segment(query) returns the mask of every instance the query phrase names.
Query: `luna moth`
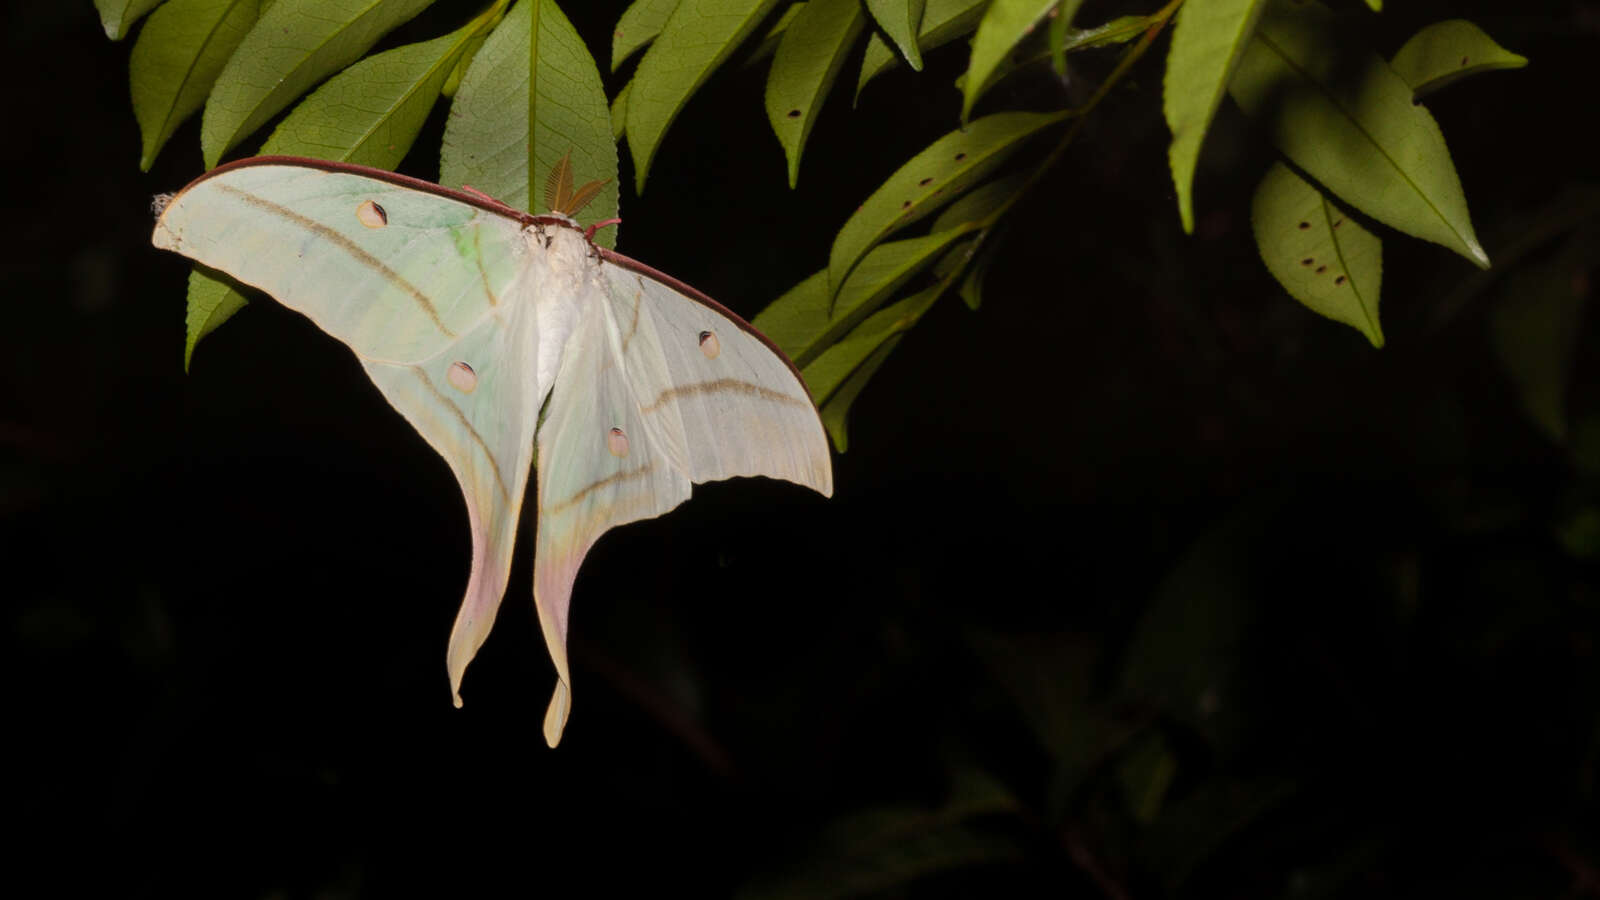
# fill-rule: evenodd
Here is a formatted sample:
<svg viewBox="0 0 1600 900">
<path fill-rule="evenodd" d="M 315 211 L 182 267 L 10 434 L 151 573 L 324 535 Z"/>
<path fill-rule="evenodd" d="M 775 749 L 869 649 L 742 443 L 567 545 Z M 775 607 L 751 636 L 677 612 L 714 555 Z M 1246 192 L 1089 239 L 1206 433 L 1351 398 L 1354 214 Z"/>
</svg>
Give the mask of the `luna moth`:
<svg viewBox="0 0 1600 900">
<path fill-rule="evenodd" d="M 576 574 L 589 548 L 611 527 L 663 514 L 689 498 L 691 484 L 754 474 L 789 480 L 830 496 L 831 462 L 821 421 L 798 372 L 776 347 L 746 322 L 693 288 L 620 254 L 598 247 L 571 216 L 595 186 L 571 190 L 570 168 L 558 166 L 547 187 L 548 215 L 529 215 L 494 200 L 376 169 L 293 157 L 257 157 L 214 168 L 165 201 L 152 242 L 262 290 L 305 316 L 352 351 L 384 397 L 450 465 L 464 493 L 471 528 L 472 560 L 468 586 L 451 634 L 446 663 L 456 706 L 465 668 L 487 636 L 506 588 L 517 522 L 531 466 L 537 471 L 534 605 L 559 679 L 543 723 L 547 743 L 557 745 L 572 707 L 566 652 L 569 602 Z"/>
</svg>

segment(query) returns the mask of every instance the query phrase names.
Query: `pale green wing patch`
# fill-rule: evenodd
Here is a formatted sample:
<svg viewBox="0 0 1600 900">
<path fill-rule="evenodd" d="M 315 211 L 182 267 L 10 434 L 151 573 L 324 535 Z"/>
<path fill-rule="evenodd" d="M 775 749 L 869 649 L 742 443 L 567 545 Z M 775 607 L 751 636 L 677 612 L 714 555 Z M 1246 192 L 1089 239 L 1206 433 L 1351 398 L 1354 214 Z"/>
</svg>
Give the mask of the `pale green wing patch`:
<svg viewBox="0 0 1600 900">
<path fill-rule="evenodd" d="M 1459 179 L 1439 127 L 1425 109 L 1413 103 L 1411 87 L 1373 53 L 1342 54 L 1333 40 L 1335 23 L 1329 10 L 1315 3 L 1296 5 L 1272 2 L 1268 8 L 1230 86 L 1230 94 L 1247 113 L 1266 122 L 1273 142 L 1293 163 L 1339 197 L 1379 221 L 1405 233 L 1440 244 L 1487 268 L 1488 258 L 1475 236 Z"/>
<path fill-rule="evenodd" d="M 1504 49 L 1472 22 L 1457 19 L 1438 22 L 1421 29 L 1400 48 L 1391 61 L 1390 66 L 1413 89 L 1415 98 L 1420 98 L 1468 76 L 1489 71 L 1520 68 L 1527 65 L 1528 59 Z"/>
<path fill-rule="evenodd" d="M 1376 348 L 1384 343 L 1378 312 L 1382 262 L 1381 241 L 1281 161 L 1273 166 L 1258 186 L 1252 200 L 1252 224 L 1257 245 L 1267 269 L 1294 298 L 1317 313 L 1350 326 L 1363 333 Z"/>
<path fill-rule="evenodd" d="M 442 145 L 440 183 L 453 187 L 468 185 L 514 207 L 534 212 L 546 176 L 568 152 L 575 177 L 579 182 L 610 179 L 578 219 L 586 225 L 618 216 L 617 160 L 609 110 L 597 66 L 579 36 L 553 0 L 519 0 L 479 50 L 452 103 Z M 614 247 L 617 229 L 604 229 L 595 234 L 596 243 Z"/>
<path fill-rule="evenodd" d="M 965 128 L 941 137 L 890 176 L 847 221 L 836 236 L 830 253 L 828 281 L 831 286 L 840 286 L 860 258 L 883 238 L 935 211 L 987 175 L 1039 131 L 1063 120 L 1068 113 L 1045 114 L 1022 112 L 1004 112 L 978 119 Z"/>
<path fill-rule="evenodd" d="M 433 0 L 276 0 L 241 42 L 218 77 L 205 107 L 201 132 L 202 151 L 207 168 L 215 166 L 222 155 L 319 82 L 362 57 L 383 35 L 423 11 Z"/>
<path fill-rule="evenodd" d="M 150 16 L 131 52 L 129 66 L 130 93 L 142 140 L 140 169 L 147 172 L 176 128 L 201 107 L 228 60 L 270 0 L 172 0 Z"/>
<path fill-rule="evenodd" d="M 395 168 L 408 152 L 449 75 L 493 21 L 503 4 L 496 5 L 456 32 L 434 40 L 399 47 L 365 59 L 329 80 L 296 108 L 281 123 L 261 149 L 261 153 L 306 156 L 389 169 Z M 230 281 L 220 279 L 199 266 L 191 274 L 188 295 L 188 331 L 185 352 L 186 369 L 197 342 L 246 305 L 247 299 Z"/>
<path fill-rule="evenodd" d="M 1194 225 L 1192 190 L 1195 169 L 1206 132 L 1251 39 L 1265 5 L 1264 0 L 1189 0 L 1178 12 L 1163 83 L 1163 110 L 1173 137 L 1168 156 L 1184 231 L 1192 234 Z"/>
<path fill-rule="evenodd" d="M 918 37 L 926 4 L 925 0 L 865 0 L 868 9 L 881 30 L 894 43 L 913 70 L 921 71 L 922 63 Z"/>
<path fill-rule="evenodd" d="M 680 0 L 635 0 L 620 16 L 614 29 L 612 39 L 611 71 L 615 72 L 628 57 L 650 43 L 659 33 L 678 4 Z"/>
<path fill-rule="evenodd" d="M 637 189 L 642 193 L 653 157 L 664 135 L 690 97 L 762 22 L 777 0 L 682 0 L 643 57 L 635 74 L 628 104 L 626 133 L 635 168 Z"/>
<path fill-rule="evenodd" d="M 972 49 L 963 92 L 962 121 L 966 122 L 978 97 L 996 70 L 1021 40 L 1030 33 L 1057 4 L 1058 0 L 992 0 L 982 17 L 973 40 Z M 1075 11 L 1077 3 L 1069 1 L 1068 5 Z"/>
<path fill-rule="evenodd" d="M 971 33 L 977 26 L 983 14 L 987 0 L 927 0 L 918 35 L 919 53 L 926 53 Z M 897 65 L 900 58 L 875 31 L 869 38 L 859 73 L 855 95 L 858 100 L 860 93 L 868 82 Z"/>
<path fill-rule="evenodd" d="M 787 158 L 789 187 L 795 187 L 804 146 L 822 106 L 846 59 L 866 24 L 859 0 L 811 0 L 794 18 L 785 31 L 776 52 L 766 84 L 765 103 L 769 121 L 784 149 Z"/>
<path fill-rule="evenodd" d="M 119 40 L 128 34 L 137 20 L 163 2 L 163 0 L 95 0 L 95 5 L 100 17 L 105 32 L 110 40 Z"/>
</svg>

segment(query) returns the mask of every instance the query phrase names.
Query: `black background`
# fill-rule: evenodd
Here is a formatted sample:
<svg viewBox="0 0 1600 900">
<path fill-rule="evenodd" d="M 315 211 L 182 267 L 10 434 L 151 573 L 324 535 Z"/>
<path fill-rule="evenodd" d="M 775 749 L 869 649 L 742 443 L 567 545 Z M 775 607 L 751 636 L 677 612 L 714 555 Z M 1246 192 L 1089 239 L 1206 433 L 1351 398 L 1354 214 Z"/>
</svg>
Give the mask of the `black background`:
<svg viewBox="0 0 1600 900">
<path fill-rule="evenodd" d="M 1594 327 L 1584 328 L 1570 382 L 1571 440 L 1558 445 L 1531 424 L 1489 345 L 1490 288 L 1447 317 L 1440 307 L 1474 270 L 1450 252 L 1385 231 L 1384 350 L 1288 300 L 1259 263 L 1248 226 L 1248 194 L 1272 156 L 1246 120 L 1225 103 L 1200 166 L 1195 237 L 1180 232 L 1165 161 L 1158 43 L 1017 216 L 978 313 L 947 297 L 914 330 L 858 402 L 832 501 L 761 479 L 709 485 L 671 515 L 612 532 L 584 564 L 572 608 L 575 709 L 560 749 L 546 749 L 539 731 L 553 676 L 531 609 L 527 532 L 499 620 L 451 708 L 443 652 L 470 555 L 461 498 L 448 469 L 374 391 L 346 349 L 276 303 L 254 303 L 182 362 L 185 260 L 150 249 L 149 199 L 202 171 L 193 121 L 144 175 L 127 91 L 128 41 L 111 44 L 87 3 L 6 5 L 4 372 L 0 393 L 0 524 L 9 666 L 7 817 L 27 838 L 13 841 L 14 884 L 115 887 L 119 894 L 289 897 L 685 888 L 712 897 L 761 883 L 845 888 L 929 870 L 896 890 L 912 895 L 1575 896 L 1600 892 L 1595 558 L 1555 538 L 1600 492 Z M 813 134 L 794 193 L 761 106 L 762 68 L 716 76 L 668 132 L 643 198 L 624 193 L 619 249 L 703 289 L 747 317 L 822 264 L 837 225 L 897 165 L 957 121 L 959 44 L 875 82 L 850 109 L 851 67 Z M 1489 254 L 1512 271 L 1546 253 L 1501 254 L 1600 178 L 1591 134 L 1600 13 L 1596 4 L 1394 3 L 1379 17 L 1346 0 L 1376 50 L 1388 54 L 1424 23 L 1465 14 L 1533 64 L 1450 88 L 1433 101 Z M 964 822 L 965 835 L 1008 849 L 968 868 L 936 811 L 980 771 L 1007 787 L 1017 808 Z M 619 4 L 563 4 L 604 66 Z M 379 47 L 444 34 L 479 6 L 443 0 Z M 1026 78 L 997 90 L 990 107 L 1062 103 L 1058 84 Z M 899 809 L 888 837 L 850 843 L 841 816 Z M 434 179 L 443 103 L 401 171 Z M 1076 63 L 1091 83 L 1115 60 L 1105 51 Z M 1572 272 L 1572 291 L 1590 293 L 1594 256 Z M 1126 11 L 1091 1 L 1079 22 Z"/>
</svg>

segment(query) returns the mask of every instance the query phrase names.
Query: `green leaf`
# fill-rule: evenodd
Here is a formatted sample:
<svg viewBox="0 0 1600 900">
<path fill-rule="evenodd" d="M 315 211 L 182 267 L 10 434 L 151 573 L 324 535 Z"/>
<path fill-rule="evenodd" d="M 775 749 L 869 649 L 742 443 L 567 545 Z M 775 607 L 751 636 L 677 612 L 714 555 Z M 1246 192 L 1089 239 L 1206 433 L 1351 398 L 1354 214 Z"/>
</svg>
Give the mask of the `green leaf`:
<svg viewBox="0 0 1600 900">
<path fill-rule="evenodd" d="M 946 285 L 940 282 L 871 315 L 845 337 L 824 351 L 801 371 L 815 402 L 824 406 L 847 378 L 889 338 L 911 328 L 942 294 Z"/>
<path fill-rule="evenodd" d="M 615 72 L 628 57 L 654 40 L 678 5 L 679 0 L 636 0 L 621 14 L 613 33 L 611 71 Z"/>
<path fill-rule="evenodd" d="M 431 41 L 402 46 L 365 59 L 329 80 L 296 108 L 280 124 L 260 150 L 262 154 L 302 155 L 393 170 L 406 155 L 449 75 L 505 5 L 499 3 L 456 32 Z M 185 351 L 186 370 L 195 344 L 245 305 L 246 298 L 230 280 L 197 266 L 191 273 L 188 298 L 188 339 Z"/>
<path fill-rule="evenodd" d="M 1354 327 L 1368 337 L 1375 348 L 1384 344 L 1378 312 L 1382 258 L 1382 242 L 1282 162 L 1274 164 L 1258 186 L 1252 201 L 1252 222 L 1258 248 L 1269 271 L 1293 297 L 1317 313 Z"/>
<path fill-rule="evenodd" d="M 966 75 L 961 120 L 966 122 L 979 95 L 996 69 L 1018 43 L 1056 6 L 1057 0 L 992 0 L 979 25 L 973 41 L 970 60 Z M 1070 10 L 1062 12 L 1069 16 L 1076 11 L 1077 2 L 1069 2 Z"/>
<path fill-rule="evenodd" d="M 487 13 L 457 31 L 434 40 L 401 46 L 366 58 L 327 81 L 286 116 L 260 150 L 262 154 L 303 155 L 389 169 L 395 168 L 408 152 L 452 71 L 474 40 L 492 21 Z"/>
<path fill-rule="evenodd" d="M 848 414 L 855 400 L 903 338 L 903 334 L 896 334 L 888 339 L 851 374 L 838 388 L 833 395 L 819 410 L 820 417 L 837 451 L 842 454 L 848 450 Z"/>
<path fill-rule="evenodd" d="M 242 41 L 218 77 L 205 107 L 200 135 L 206 167 L 216 166 L 222 155 L 319 82 L 362 57 L 384 34 L 415 16 L 433 0 L 276 0 Z"/>
<path fill-rule="evenodd" d="M 987 225 L 990 218 L 1014 199 L 1030 177 L 1025 173 L 1015 173 L 990 182 L 970 191 L 952 203 L 936 217 L 930 231 L 935 233 L 969 224 Z"/>
<path fill-rule="evenodd" d="M 637 190 L 642 194 L 652 159 L 664 135 L 688 99 L 762 21 L 777 0 L 682 0 L 640 63 L 635 75 L 627 112 L 628 143 L 634 161 Z"/>
<path fill-rule="evenodd" d="M 1590 226 L 1567 239 L 1556 251 L 1530 264 L 1518 267 L 1505 277 L 1489 317 L 1490 336 L 1496 358 L 1515 388 L 1524 411 L 1541 432 L 1558 443 L 1565 441 L 1568 431 L 1566 394 L 1582 329 L 1589 275 L 1600 252 L 1600 227 Z"/>
<path fill-rule="evenodd" d="M 1002 235 L 998 232 L 987 238 L 972 259 L 957 291 L 969 309 L 976 311 L 981 307 L 983 299 L 983 285 L 1002 245 Z"/>
<path fill-rule="evenodd" d="M 1390 63 L 1395 72 L 1413 89 L 1415 98 L 1420 98 L 1468 76 L 1489 71 L 1521 68 L 1529 62 L 1526 58 L 1502 48 L 1472 22 L 1457 19 L 1438 22 L 1421 29 L 1400 48 Z"/>
<path fill-rule="evenodd" d="M 611 179 L 577 218 L 589 224 L 618 215 L 617 160 L 608 107 L 597 66 L 579 36 L 553 0 L 520 0 L 485 42 L 462 81 L 446 124 L 441 156 L 441 183 L 454 187 L 469 185 L 517 208 L 534 211 L 546 176 L 569 150 L 576 180 Z M 595 234 L 597 243 L 613 247 L 617 229 L 605 229 Z M 638 86 L 630 90 L 630 111 Z"/>
<path fill-rule="evenodd" d="M 918 37 L 918 45 L 920 53 L 926 53 L 968 34 L 975 29 L 982 16 L 987 0 L 927 0 Z M 898 64 L 899 58 L 875 31 L 869 38 L 859 75 L 855 95 L 858 100 L 861 91 L 868 82 Z"/>
<path fill-rule="evenodd" d="M 131 52 L 129 66 L 132 101 L 142 138 L 140 169 L 147 172 L 175 129 L 202 106 L 228 60 L 270 0 L 172 0 L 150 16 Z"/>
<path fill-rule="evenodd" d="M 915 238 L 885 243 L 873 249 L 853 271 L 838 294 L 830 316 L 826 271 L 818 272 L 789 291 L 762 311 L 752 323 L 779 346 L 798 366 L 803 367 L 862 320 L 914 276 L 929 266 L 953 242 L 975 229 L 970 225 Z"/>
<path fill-rule="evenodd" d="M 1339 53 L 1332 14 L 1318 3 L 1290 4 L 1271 2 L 1231 84 L 1230 93 L 1246 112 L 1267 122 L 1275 144 L 1298 167 L 1347 202 L 1381 222 L 1406 233 L 1451 248 L 1484 268 L 1489 260 L 1475 236 L 1462 189 L 1440 129 L 1424 108 L 1412 103 L 1412 89 L 1379 58 L 1367 51 L 1353 57 Z"/>
<path fill-rule="evenodd" d="M 126 36 L 138 19 L 163 2 L 163 0 L 95 0 L 95 5 L 100 15 L 103 27 L 110 40 L 119 40 Z"/>
<path fill-rule="evenodd" d="M 1130 15 L 1116 18 L 1101 25 L 1088 28 L 1068 28 L 1063 36 L 1062 45 L 1063 53 L 1125 43 L 1140 37 L 1151 24 L 1150 17 Z"/>
<path fill-rule="evenodd" d="M 610 119 L 612 135 L 614 140 L 621 140 L 625 131 L 627 104 L 628 96 L 632 86 L 631 79 L 619 91 L 612 101 L 610 108 Z"/>
<path fill-rule="evenodd" d="M 807 5 L 805 0 L 799 0 L 786 8 L 780 15 L 755 48 L 751 50 L 741 64 L 742 67 L 750 67 L 774 55 L 785 31 L 802 9 Z"/>
<path fill-rule="evenodd" d="M 828 283 L 835 287 L 842 285 L 856 262 L 884 237 L 938 209 L 970 185 L 982 179 L 1039 131 L 1066 118 L 1067 113 L 1043 114 L 1023 112 L 1005 112 L 978 119 L 964 129 L 944 135 L 894 173 L 859 207 L 837 234 L 830 253 Z"/>
<path fill-rule="evenodd" d="M 1195 168 L 1206 132 L 1249 43 L 1265 6 L 1264 0 L 1189 0 L 1178 12 L 1164 79 L 1164 114 L 1174 137 L 1169 149 L 1169 160 L 1176 191 L 1181 220 L 1186 233 L 1193 233 L 1192 187 Z"/>
<path fill-rule="evenodd" d="M 788 163 L 789 187 L 794 188 L 804 146 L 821 107 L 846 59 L 866 23 L 859 0 L 812 0 L 794 18 L 781 39 L 766 84 L 765 103 L 769 121 L 785 151 Z"/>
<path fill-rule="evenodd" d="M 248 304 L 240 286 L 229 277 L 219 272 L 196 265 L 191 271 L 188 284 L 186 326 L 186 340 L 184 352 L 184 370 L 188 372 L 194 349 L 198 342 Z"/>
<path fill-rule="evenodd" d="M 925 6 L 925 0 L 866 0 L 867 7 L 880 28 L 894 43 L 913 70 L 921 71 L 922 62 L 918 39 Z"/>
<path fill-rule="evenodd" d="M 1365 0 L 1366 3 L 1373 12 L 1382 12 L 1382 0 Z"/>
<path fill-rule="evenodd" d="M 448 100 L 456 95 L 461 82 L 479 50 L 489 35 L 498 24 L 499 17 L 489 23 L 488 27 L 479 29 L 470 40 L 465 51 L 461 54 L 441 88 L 440 94 Z M 497 10 L 509 4 L 509 0 L 497 0 L 495 7 Z"/>
<path fill-rule="evenodd" d="M 971 256 L 978 243 L 978 238 L 968 238 L 947 252 L 935 266 L 936 283 L 896 304 L 869 317 L 845 338 L 831 346 L 804 370 L 803 375 L 818 404 L 822 421 L 840 454 L 848 449 L 848 413 L 855 400 L 902 339 L 904 334 L 948 288 L 952 279 Z"/>
</svg>

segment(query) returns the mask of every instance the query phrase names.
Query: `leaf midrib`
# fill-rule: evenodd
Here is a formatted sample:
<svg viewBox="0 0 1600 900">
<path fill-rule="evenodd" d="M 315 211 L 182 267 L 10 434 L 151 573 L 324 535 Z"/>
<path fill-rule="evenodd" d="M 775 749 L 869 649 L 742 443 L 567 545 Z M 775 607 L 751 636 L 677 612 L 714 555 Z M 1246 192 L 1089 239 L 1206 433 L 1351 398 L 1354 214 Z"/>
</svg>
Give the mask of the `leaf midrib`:
<svg viewBox="0 0 1600 900">
<path fill-rule="evenodd" d="M 1364 295 L 1360 288 L 1355 274 L 1345 256 L 1339 234 L 1333 221 L 1333 210 L 1327 197 L 1318 190 L 1317 194 L 1325 225 L 1340 268 L 1348 277 L 1350 285 L 1357 299 L 1359 307 L 1370 329 L 1369 341 L 1373 335 L 1381 335 L 1381 331 Z"/>
<path fill-rule="evenodd" d="M 266 101 L 275 96 L 284 83 L 307 67 L 307 62 L 317 55 L 339 35 L 347 32 L 384 4 L 385 0 L 374 0 L 356 16 L 326 35 L 323 40 L 315 45 L 311 50 L 268 90 L 261 97 L 241 120 L 241 127 L 248 122 L 266 105 Z M 229 146 L 222 151 L 224 153 L 237 143 L 236 138 L 244 136 L 236 132 L 225 139 Z"/>
<path fill-rule="evenodd" d="M 167 103 L 160 127 L 156 133 L 156 146 L 151 148 L 152 153 L 158 152 L 164 136 L 170 136 L 169 128 L 175 128 L 172 123 L 173 113 L 189 82 L 194 70 L 205 48 L 209 46 L 217 31 L 242 0 L 230 0 L 227 8 L 216 20 L 208 31 L 205 38 L 200 44 L 201 52 L 196 53 L 190 60 L 181 79 L 177 83 L 177 88 L 171 96 L 171 102 Z"/>
<path fill-rule="evenodd" d="M 1276 55 L 1285 65 L 1305 82 L 1310 84 L 1353 125 L 1360 134 L 1370 143 L 1390 166 L 1446 227 L 1465 246 L 1472 245 L 1450 222 L 1432 201 L 1428 194 L 1422 190 L 1356 116 L 1331 92 L 1305 70 L 1293 62 L 1285 51 L 1264 34 L 1258 33 L 1254 36 Z"/>
</svg>

